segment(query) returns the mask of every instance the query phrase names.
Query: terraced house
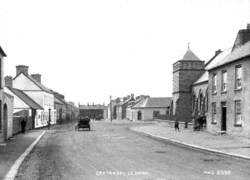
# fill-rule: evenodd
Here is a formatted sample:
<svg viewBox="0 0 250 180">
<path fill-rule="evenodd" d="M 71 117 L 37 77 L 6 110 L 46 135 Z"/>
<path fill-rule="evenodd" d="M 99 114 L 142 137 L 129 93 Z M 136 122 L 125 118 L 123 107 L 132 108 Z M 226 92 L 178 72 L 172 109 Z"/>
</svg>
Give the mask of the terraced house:
<svg viewBox="0 0 250 180">
<path fill-rule="evenodd" d="M 208 130 L 212 132 L 216 132 L 221 131 L 225 132 L 229 134 L 233 134 L 242 135 L 250 137 L 250 24 L 248 24 L 246 29 L 243 29 L 239 31 L 233 46 L 223 58 L 218 61 L 214 61 L 208 68 L 209 74 L 209 83 L 208 81 L 209 97 L 208 115 L 207 122 Z"/>
<path fill-rule="evenodd" d="M 28 70 L 29 66 L 20 65 L 16 67 L 16 77 L 13 78 L 13 88 L 18 89 L 25 93 L 26 94 L 38 104 L 43 109 L 39 109 L 36 111 L 34 127 L 36 128 L 41 127 L 47 126 L 48 122 L 50 122 L 50 124 L 56 124 L 56 111 L 54 108 L 54 95 L 52 91 L 46 87 L 41 83 L 41 75 L 39 74 L 35 74 L 29 75 Z"/>
</svg>

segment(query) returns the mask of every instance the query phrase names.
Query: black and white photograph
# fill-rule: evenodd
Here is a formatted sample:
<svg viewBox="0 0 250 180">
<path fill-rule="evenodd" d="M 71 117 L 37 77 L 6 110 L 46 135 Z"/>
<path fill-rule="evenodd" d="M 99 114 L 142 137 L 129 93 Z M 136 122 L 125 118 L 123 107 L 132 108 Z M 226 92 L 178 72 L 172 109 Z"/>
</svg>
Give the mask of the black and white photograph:
<svg viewBox="0 0 250 180">
<path fill-rule="evenodd" d="M 250 180 L 250 0 L 0 0 L 0 180 L 225 180 Z"/>
</svg>

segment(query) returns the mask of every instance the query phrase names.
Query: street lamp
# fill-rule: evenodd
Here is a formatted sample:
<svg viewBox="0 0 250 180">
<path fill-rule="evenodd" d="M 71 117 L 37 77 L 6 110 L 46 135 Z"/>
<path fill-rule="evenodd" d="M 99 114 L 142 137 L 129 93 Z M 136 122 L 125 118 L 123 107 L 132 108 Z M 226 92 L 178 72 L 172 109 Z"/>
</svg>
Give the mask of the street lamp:
<svg viewBox="0 0 250 180">
<path fill-rule="evenodd" d="M 48 127 L 50 130 L 51 117 L 51 108 L 49 108 L 49 114 Z"/>
</svg>

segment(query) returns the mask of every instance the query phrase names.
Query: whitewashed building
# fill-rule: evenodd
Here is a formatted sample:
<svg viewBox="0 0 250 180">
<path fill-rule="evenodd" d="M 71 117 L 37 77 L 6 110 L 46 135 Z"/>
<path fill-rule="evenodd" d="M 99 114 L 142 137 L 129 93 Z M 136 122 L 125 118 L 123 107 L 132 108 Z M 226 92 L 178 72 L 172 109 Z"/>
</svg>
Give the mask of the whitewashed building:
<svg viewBox="0 0 250 180">
<path fill-rule="evenodd" d="M 166 115 L 168 112 L 171 106 L 172 100 L 172 98 L 168 97 L 147 97 L 136 104 L 131 108 L 132 110 L 132 119 L 133 121 L 140 120 L 152 120 L 159 117 L 161 115 Z"/>
<path fill-rule="evenodd" d="M 38 74 L 29 75 L 28 70 L 28 66 L 20 65 L 16 67 L 16 77 L 13 78 L 13 88 L 15 88 L 21 90 L 30 97 L 39 105 L 42 107 L 42 111 L 41 109 L 36 111 L 36 114 L 34 126 L 36 128 L 47 126 L 50 120 L 50 124 L 56 124 L 56 111 L 54 108 L 54 96 L 53 92 L 44 86 L 41 82 L 41 76 L 42 75 Z"/>
</svg>

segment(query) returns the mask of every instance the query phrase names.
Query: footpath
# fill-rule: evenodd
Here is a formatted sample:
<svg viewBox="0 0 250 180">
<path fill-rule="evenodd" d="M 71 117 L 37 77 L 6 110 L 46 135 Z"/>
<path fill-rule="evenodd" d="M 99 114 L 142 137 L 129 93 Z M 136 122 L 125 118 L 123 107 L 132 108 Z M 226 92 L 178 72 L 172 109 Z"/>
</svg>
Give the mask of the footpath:
<svg viewBox="0 0 250 180">
<path fill-rule="evenodd" d="M 161 122 L 154 122 L 156 123 L 145 125 L 137 125 L 132 127 L 131 130 L 145 134 L 154 137 L 161 139 L 167 140 L 173 143 L 189 147 L 195 149 L 207 151 L 224 155 L 229 156 L 241 158 L 250 160 L 250 138 L 236 136 L 226 135 L 216 135 L 209 133 L 205 131 L 194 131 L 190 129 L 181 129 L 178 133 L 174 128 L 169 126 L 167 123 Z"/>
<path fill-rule="evenodd" d="M 9 140 L 5 143 L 0 143 L 0 179 L 4 179 L 4 178 L 9 171 L 15 163 L 19 157 L 21 157 L 25 151 L 29 148 L 32 143 L 35 142 L 38 137 L 44 133 L 44 130 L 30 130 L 32 131 L 28 131 L 24 134 L 19 134 L 15 136 L 11 139 Z"/>
</svg>

